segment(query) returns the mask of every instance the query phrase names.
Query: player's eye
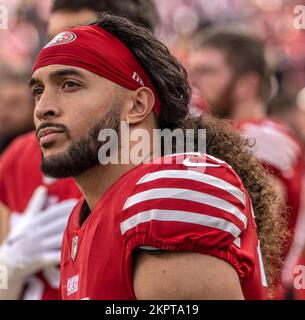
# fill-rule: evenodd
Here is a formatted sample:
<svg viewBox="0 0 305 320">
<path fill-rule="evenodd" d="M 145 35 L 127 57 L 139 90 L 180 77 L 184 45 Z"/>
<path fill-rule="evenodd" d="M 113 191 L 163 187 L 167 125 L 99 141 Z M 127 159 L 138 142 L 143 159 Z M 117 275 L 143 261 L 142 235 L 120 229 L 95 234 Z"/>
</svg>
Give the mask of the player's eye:
<svg viewBox="0 0 305 320">
<path fill-rule="evenodd" d="M 31 93 L 32 93 L 32 96 L 36 98 L 36 97 L 40 96 L 43 92 L 43 87 L 37 87 L 33 89 Z"/>
<path fill-rule="evenodd" d="M 64 90 L 65 89 L 74 88 L 78 86 L 79 86 L 79 84 L 73 81 L 65 81 L 63 85 Z"/>
</svg>

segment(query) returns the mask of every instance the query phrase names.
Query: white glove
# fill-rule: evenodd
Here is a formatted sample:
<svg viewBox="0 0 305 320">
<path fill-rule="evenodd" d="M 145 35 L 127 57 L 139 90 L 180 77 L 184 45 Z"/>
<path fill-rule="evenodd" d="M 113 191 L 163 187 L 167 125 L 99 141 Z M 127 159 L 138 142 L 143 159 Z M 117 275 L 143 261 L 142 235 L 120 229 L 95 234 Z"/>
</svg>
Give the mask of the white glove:
<svg viewBox="0 0 305 320">
<path fill-rule="evenodd" d="M 9 233 L 6 239 L 0 249 L 0 264 L 6 265 L 11 275 L 15 278 L 24 280 L 28 276 L 33 274 L 49 266 L 53 266 L 60 263 L 61 244 L 64 231 L 66 227 L 68 218 L 77 201 L 75 199 L 71 199 L 57 203 L 45 209 L 44 208 L 47 202 L 47 188 L 40 186 L 34 193 L 24 213 L 20 218 L 17 224 Z"/>
</svg>

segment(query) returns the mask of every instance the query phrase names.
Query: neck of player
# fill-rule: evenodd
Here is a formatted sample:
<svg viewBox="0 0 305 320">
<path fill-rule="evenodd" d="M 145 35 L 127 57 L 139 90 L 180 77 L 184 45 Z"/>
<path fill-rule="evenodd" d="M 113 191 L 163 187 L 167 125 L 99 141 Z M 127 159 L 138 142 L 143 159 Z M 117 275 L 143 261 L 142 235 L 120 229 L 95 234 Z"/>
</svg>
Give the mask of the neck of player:
<svg viewBox="0 0 305 320">
<path fill-rule="evenodd" d="M 139 164 L 128 163 L 130 164 L 110 164 L 104 165 L 100 164 L 88 170 L 80 176 L 74 178 L 79 188 L 91 211 L 92 211 L 98 201 L 109 188 L 123 175 L 138 165 Z M 146 162 L 153 158 L 152 152 L 143 156 L 142 162 Z"/>
</svg>

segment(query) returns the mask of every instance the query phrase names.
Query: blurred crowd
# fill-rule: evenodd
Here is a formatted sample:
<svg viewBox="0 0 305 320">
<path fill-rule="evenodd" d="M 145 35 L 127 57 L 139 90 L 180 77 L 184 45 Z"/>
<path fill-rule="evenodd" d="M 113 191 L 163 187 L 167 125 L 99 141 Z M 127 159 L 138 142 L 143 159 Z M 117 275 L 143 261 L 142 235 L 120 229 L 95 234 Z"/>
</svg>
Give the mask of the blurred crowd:
<svg viewBox="0 0 305 320">
<path fill-rule="evenodd" d="M 302 28 L 296 29 L 293 22 L 295 15 L 294 10 L 295 6 L 305 4 L 305 1 L 297 0 L 217 0 L 213 1 L 195 0 L 155 0 L 160 17 L 160 22 L 157 32 L 158 37 L 169 46 L 181 61 L 187 64 L 187 57 L 192 44 L 193 37 L 196 32 L 215 25 L 231 26 L 235 29 L 252 31 L 264 41 L 268 63 L 272 71 L 273 97 L 279 92 L 298 97 L 296 101 L 300 108 L 305 108 L 305 91 L 301 91 L 305 86 L 305 33 Z M 48 40 L 47 30 L 52 0 L 39 1 L 35 0 L 5 0 L 1 2 L 8 10 L 9 16 L 9 29 L 0 31 L 0 65 L 1 69 L 0 80 L 6 68 L 25 73 L 29 73 L 33 61 L 40 49 Z"/>
<path fill-rule="evenodd" d="M 237 28 L 244 28 L 253 31 L 263 39 L 266 45 L 267 57 L 270 64 L 278 76 L 281 85 L 292 91 L 300 90 L 305 86 L 304 81 L 305 63 L 303 58 L 305 53 L 304 30 L 294 28 L 293 21 L 294 15 L 293 10 L 296 5 L 302 4 L 302 0 L 219 0 L 211 1 L 197 0 L 155 0 L 161 17 L 160 38 L 180 52 L 187 50 L 191 38 L 198 28 L 204 28 L 213 24 L 230 24 Z M 47 39 L 46 33 L 52 0 L 39 1 L 35 0 L 5 0 L 1 2 L 9 9 L 9 29 L 0 33 L 0 58 L 1 64 L 8 64 L 18 69 L 28 69 L 36 54 Z"/>
<path fill-rule="evenodd" d="M 154 0 L 160 16 L 160 21 L 156 34 L 184 64 L 190 74 L 190 79 L 194 87 L 194 100 L 198 92 L 199 97 L 194 103 L 199 108 L 206 110 L 208 105 L 214 102 L 211 91 L 205 92 L 207 87 L 195 79 L 199 77 L 216 71 L 208 68 L 217 68 L 217 61 L 208 60 L 206 65 L 201 64 L 193 53 L 194 39 L 203 34 L 213 26 L 253 33 L 262 40 L 264 45 L 268 70 L 269 91 L 263 102 L 268 114 L 286 123 L 300 142 L 300 150 L 305 144 L 305 30 L 295 28 L 293 21 L 295 17 L 294 8 L 298 5 L 305 5 L 305 1 L 295 0 L 218 0 L 211 1 L 201 0 Z M 48 33 L 50 12 L 52 4 L 52 0 L 3 0 L 0 2 L 8 8 L 9 16 L 9 26 L 7 30 L 0 30 L 0 152 L 4 151 L 14 138 L 33 129 L 32 113 L 33 107 L 33 102 L 28 92 L 27 81 L 33 61 L 41 48 L 46 44 L 50 37 Z M 239 98 L 248 99 L 256 110 L 261 110 L 250 94 L 246 86 L 237 93 Z M 302 234 L 304 220 L 298 223 L 298 245 L 297 251 L 305 243 Z M 217 47 L 216 41 L 211 34 L 210 44 L 200 44 L 198 50 L 207 47 Z M 245 78 L 244 83 L 255 86 L 257 79 L 253 78 Z M 218 110 L 217 115 L 226 117 L 230 111 Z M 284 178 L 284 184 L 288 183 L 290 189 L 296 188 L 295 184 L 291 185 Z M 229 106 L 232 101 L 228 98 L 225 103 Z M 239 101 L 239 108 L 244 105 L 244 101 Z M 248 115 L 244 115 L 240 120 L 245 120 Z M 297 203 L 302 202 L 300 194 Z M 205 51 L 206 57 L 209 57 L 209 52 Z M 293 221 L 293 229 L 297 221 Z M 250 128 L 246 126 L 245 132 Z M 297 263 L 293 261 L 291 265 Z"/>
</svg>

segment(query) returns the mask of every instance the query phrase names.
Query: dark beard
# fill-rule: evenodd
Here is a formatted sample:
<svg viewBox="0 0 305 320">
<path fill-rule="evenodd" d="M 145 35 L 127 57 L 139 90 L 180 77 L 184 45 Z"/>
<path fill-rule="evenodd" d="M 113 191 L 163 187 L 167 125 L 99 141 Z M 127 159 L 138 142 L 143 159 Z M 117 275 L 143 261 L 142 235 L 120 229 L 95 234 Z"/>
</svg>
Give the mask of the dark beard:
<svg viewBox="0 0 305 320">
<path fill-rule="evenodd" d="M 98 141 L 98 137 L 101 130 L 106 129 L 113 129 L 120 135 L 120 107 L 114 106 L 109 113 L 106 114 L 104 118 L 97 122 L 91 129 L 86 136 L 75 142 L 64 152 L 47 158 L 42 158 L 41 171 L 47 176 L 55 178 L 61 178 L 76 177 L 82 174 L 91 168 L 100 164 L 98 157 L 98 150 L 108 141 Z"/>
</svg>

